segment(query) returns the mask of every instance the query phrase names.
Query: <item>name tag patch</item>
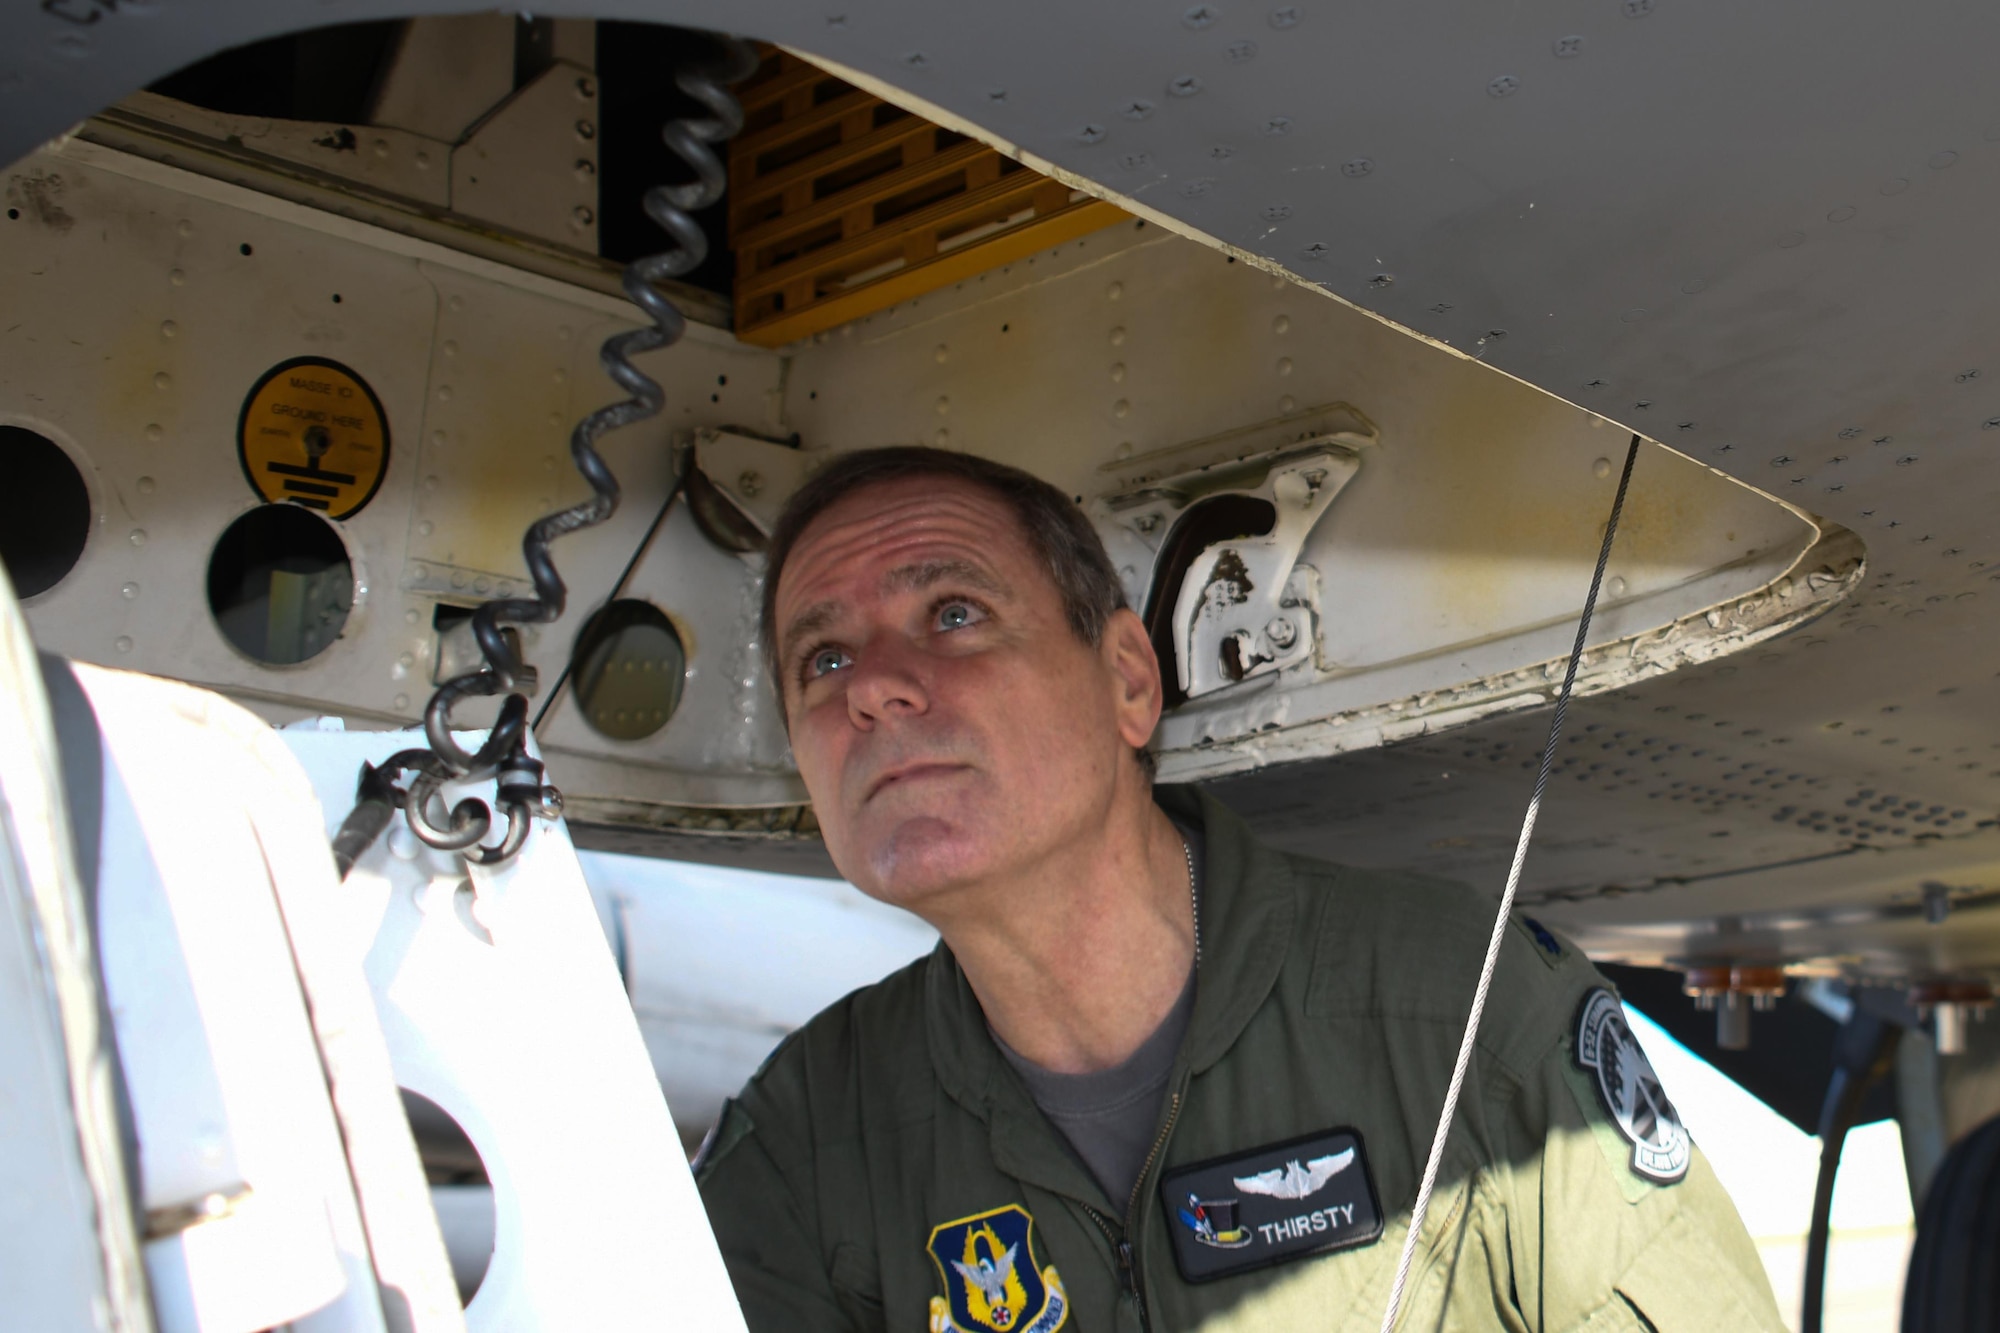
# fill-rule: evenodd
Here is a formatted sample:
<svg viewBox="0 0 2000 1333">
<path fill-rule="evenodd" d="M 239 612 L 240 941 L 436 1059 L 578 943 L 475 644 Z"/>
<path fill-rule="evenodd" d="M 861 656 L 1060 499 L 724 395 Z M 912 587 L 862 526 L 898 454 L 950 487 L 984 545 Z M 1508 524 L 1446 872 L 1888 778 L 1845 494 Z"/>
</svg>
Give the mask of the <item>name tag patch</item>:
<svg viewBox="0 0 2000 1333">
<path fill-rule="evenodd" d="M 1360 1135 L 1352 1129 L 1338 1129 L 1166 1171 L 1160 1185 L 1178 1270 L 1185 1281 L 1204 1282 L 1304 1256 L 1372 1243 L 1382 1235 L 1380 1207 Z"/>
</svg>

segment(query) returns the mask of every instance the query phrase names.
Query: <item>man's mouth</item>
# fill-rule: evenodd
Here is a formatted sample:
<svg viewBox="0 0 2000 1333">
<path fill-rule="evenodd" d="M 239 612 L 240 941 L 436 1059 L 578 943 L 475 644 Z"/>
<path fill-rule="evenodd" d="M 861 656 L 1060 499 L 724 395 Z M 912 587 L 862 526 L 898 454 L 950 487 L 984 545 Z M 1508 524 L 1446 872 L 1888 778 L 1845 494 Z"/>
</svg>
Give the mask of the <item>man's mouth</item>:
<svg viewBox="0 0 2000 1333">
<path fill-rule="evenodd" d="M 929 761 L 900 766 L 878 776 L 870 783 L 864 798 L 864 803 L 891 788 L 916 781 L 943 776 L 965 770 L 968 766 L 961 763 L 937 761 Z"/>
</svg>

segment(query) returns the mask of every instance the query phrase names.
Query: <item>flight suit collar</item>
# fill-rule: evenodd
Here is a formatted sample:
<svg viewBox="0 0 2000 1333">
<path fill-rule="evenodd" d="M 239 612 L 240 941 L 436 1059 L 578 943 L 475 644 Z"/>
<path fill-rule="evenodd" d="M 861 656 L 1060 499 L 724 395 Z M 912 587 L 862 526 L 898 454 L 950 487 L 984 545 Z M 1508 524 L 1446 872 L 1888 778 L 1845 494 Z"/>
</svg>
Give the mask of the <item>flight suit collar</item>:
<svg viewBox="0 0 2000 1333">
<path fill-rule="evenodd" d="M 1156 787 L 1155 800 L 1176 820 L 1201 826 L 1205 839 L 1200 917 L 1203 958 L 1197 975 L 1194 1014 L 1172 1081 L 1175 1088 L 1222 1060 L 1269 994 L 1283 966 L 1297 912 L 1297 886 L 1283 857 L 1258 843 L 1242 820 L 1205 792 L 1193 786 Z M 933 1068 L 945 1093 L 989 1125 L 997 1166 L 1016 1178 L 1101 1206 L 1107 1202 L 1100 1187 L 1047 1124 L 1021 1079 L 996 1048 L 976 996 L 948 947 L 941 942 L 930 958 L 925 978 L 927 1034 Z"/>
</svg>

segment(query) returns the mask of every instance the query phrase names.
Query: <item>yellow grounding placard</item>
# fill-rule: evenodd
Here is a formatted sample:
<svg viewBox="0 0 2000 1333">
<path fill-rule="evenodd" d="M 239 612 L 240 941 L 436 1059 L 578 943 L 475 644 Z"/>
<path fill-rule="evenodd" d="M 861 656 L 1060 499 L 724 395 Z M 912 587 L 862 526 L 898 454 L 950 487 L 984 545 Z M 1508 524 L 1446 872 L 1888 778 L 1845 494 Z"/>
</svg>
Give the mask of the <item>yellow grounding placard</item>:
<svg viewBox="0 0 2000 1333">
<path fill-rule="evenodd" d="M 383 407 L 365 381 L 345 366 L 324 358 L 302 357 L 282 362 L 260 377 L 244 402 L 238 425 L 238 454 L 251 487 L 266 501 L 292 501 L 338 520 L 353 516 L 372 499 L 386 472 L 390 455 L 390 433 Z"/>
</svg>

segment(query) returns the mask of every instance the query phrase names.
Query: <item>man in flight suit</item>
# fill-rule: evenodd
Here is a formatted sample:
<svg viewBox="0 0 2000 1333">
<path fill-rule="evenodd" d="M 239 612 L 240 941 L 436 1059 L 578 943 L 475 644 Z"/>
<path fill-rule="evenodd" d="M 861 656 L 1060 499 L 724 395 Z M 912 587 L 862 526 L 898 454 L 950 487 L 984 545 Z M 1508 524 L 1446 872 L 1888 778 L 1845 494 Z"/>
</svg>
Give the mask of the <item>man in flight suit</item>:
<svg viewBox="0 0 2000 1333">
<path fill-rule="evenodd" d="M 794 497 L 772 536 L 763 632 L 798 762 L 836 867 L 866 894 L 917 913 L 943 937 L 934 954 L 835 1004 L 786 1041 L 726 1110 L 696 1164 L 697 1179 L 753 1333 L 825 1330 L 990 1333 L 1377 1328 L 1491 928 L 1492 901 L 1454 883 L 1339 867 L 1262 847 L 1234 815 L 1195 788 L 1155 788 L 1146 744 L 1162 711 L 1161 668 L 1094 532 L 1067 497 L 1023 472 L 960 454 L 891 448 L 837 458 Z M 1571 946 L 1525 917 L 1511 926 L 1398 1323 L 1405 1330 L 1737 1330 L 1782 1328 L 1757 1255 L 1723 1189 L 1681 1126 L 1601 977 Z"/>
</svg>

